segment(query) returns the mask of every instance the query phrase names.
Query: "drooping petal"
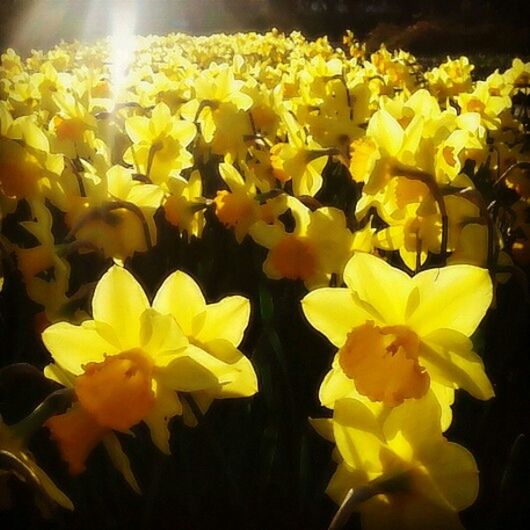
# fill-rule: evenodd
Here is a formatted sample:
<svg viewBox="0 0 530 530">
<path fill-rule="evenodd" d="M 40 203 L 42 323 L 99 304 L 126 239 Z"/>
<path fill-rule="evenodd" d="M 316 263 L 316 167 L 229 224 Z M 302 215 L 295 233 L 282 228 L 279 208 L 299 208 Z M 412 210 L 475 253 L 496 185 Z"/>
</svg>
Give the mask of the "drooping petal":
<svg viewBox="0 0 530 530">
<path fill-rule="evenodd" d="M 103 439 L 102 441 L 109 456 L 114 466 L 127 482 L 130 486 L 137 494 L 141 494 L 141 491 L 130 465 L 129 458 L 123 450 L 117 437 L 113 432 L 109 432 Z"/>
<path fill-rule="evenodd" d="M 258 383 L 255 371 L 253 366 L 249 359 L 245 356 L 240 357 L 242 358 L 233 366 L 237 371 L 237 373 L 232 380 L 222 385 L 219 392 L 215 394 L 215 398 L 223 398 L 246 397 L 252 396 L 258 392 Z"/>
<path fill-rule="evenodd" d="M 181 271 L 174 271 L 164 282 L 158 291 L 153 302 L 153 308 L 162 314 L 169 314 L 173 316 L 185 335 L 192 336 L 197 330 L 194 325 L 194 318 L 206 311 L 206 304 L 202 293 L 197 283 L 188 275 Z"/>
<path fill-rule="evenodd" d="M 421 337 L 439 329 L 450 329 L 469 336 L 473 333 L 484 316 L 491 303 L 493 290 L 491 279 L 487 270 L 469 265 L 453 265 L 438 269 L 433 269 L 421 272 L 412 279 L 413 284 L 418 290 L 419 298 L 416 310 L 410 315 L 408 323 Z"/>
<path fill-rule="evenodd" d="M 365 253 L 358 252 L 350 259 L 345 268 L 344 279 L 349 288 L 356 292 L 361 300 L 373 307 L 386 324 L 405 324 L 405 314 L 407 302 L 413 286 L 411 278 L 405 272 L 393 267 L 381 258 Z"/>
<path fill-rule="evenodd" d="M 203 325 L 195 338 L 204 343 L 212 340 L 223 339 L 229 342 L 235 346 L 239 345 L 247 328 L 250 316 L 250 303 L 248 299 L 241 296 L 229 296 L 216 303 L 207 305 L 206 308 L 206 314 Z"/>
<path fill-rule="evenodd" d="M 304 297 L 301 302 L 304 314 L 311 325 L 327 337 L 335 346 L 340 347 L 345 343 L 347 335 L 353 328 L 362 324 L 373 317 L 356 303 L 349 288 L 322 288 L 311 292 Z"/>
<path fill-rule="evenodd" d="M 140 339 L 140 318 L 143 312 L 150 307 L 146 294 L 141 286 L 129 271 L 119 266 L 112 266 L 103 276 L 98 283 L 95 290 L 92 304 L 94 320 L 104 322 L 113 328 L 121 345 L 122 350 L 130 349 L 138 346 Z"/>
<path fill-rule="evenodd" d="M 467 337 L 455 331 L 446 329 L 440 329 L 422 338 L 419 354 L 420 362 L 426 369 L 433 380 L 454 388 L 462 388 L 478 399 L 487 400 L 494 396 L 493 388 L 485 372 L 482 360 L 472 349 L 472 343 Z"/>
<path fill-rule="evenodd" d="M 84 365 L 91 362 L 98 362 L 103 361 L 105 354 L 111 355 L 116 352 L 116 348 L 103 338 L 97 331 L 94 321 L 86 321 L 82 325 L 78 326 L 73 325 L 66 322 L 59 322 L 45 329 L 42 335 L 43 342 L 51 354 L 55 362 L 62 368 L 76 375 L 82 374 Z"/>
<path fill-rule="evenodd" d="M 179 399 L 177 394 L 174 390 L 170 390 L 154 378 L 153 383 L 153 390 L 155 394 L 155 404 L 148 414 L 144 419 L 150 430 L 153 443 L 165 454 L 170 454 L 169 443 L 169 435 L 168 424 L 171 418 L 178 415 L 182 415 L 182 404 Z"/>
</svg>

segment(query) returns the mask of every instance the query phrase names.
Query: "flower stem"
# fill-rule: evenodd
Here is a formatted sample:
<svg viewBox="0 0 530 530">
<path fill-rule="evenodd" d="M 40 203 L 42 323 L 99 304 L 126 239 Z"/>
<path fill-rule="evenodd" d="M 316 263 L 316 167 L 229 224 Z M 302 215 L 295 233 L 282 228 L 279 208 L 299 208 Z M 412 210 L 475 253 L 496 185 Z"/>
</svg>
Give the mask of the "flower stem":
<svg viewBox="0 0 530 530">
<path fill-rule="evenodd" d="M 57 390 L 49 395 L 26 417 L 9 428 L 15 437 L 25 442 L 43 425 L 46 420 L 53 416 L 63 412 L 69 407 L 72 402 L 74 397 L 74 393 L 73 389 L 66 388 Z"/>
<path fill-rule="evenodd" d="M 343 528 L 351 517 L 352 513 L 358 509 L 359 505 L 377 495 L 391 493 L 408 489 L 410 476 L 410 472 L 406 471 L 397 475 L 387 478 L 380 477 L 357 489 L 352 488 L 348 492 L 327 530 L 339 530 Z"/>
</svg>

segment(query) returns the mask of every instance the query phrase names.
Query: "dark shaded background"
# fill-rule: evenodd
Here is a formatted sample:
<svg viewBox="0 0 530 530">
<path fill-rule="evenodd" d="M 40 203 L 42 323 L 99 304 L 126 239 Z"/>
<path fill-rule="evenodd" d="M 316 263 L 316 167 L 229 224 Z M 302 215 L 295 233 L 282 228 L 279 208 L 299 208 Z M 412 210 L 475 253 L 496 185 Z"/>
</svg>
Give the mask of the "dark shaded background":
<svg viewBox="0 0 530 530">
<path fill-rule="evenodd" d="M 107 35 L 111 29 L 108 14 L 112 8 L 121 4 L 138 4 L 140 15 L 137 24 L 137 33 L 142 34 L 182 31 L 197 34 L 254 30 L 263 31 L 274 26 L 283 31 L 300 30 L 310 36 L 327 35 L 336 41 L 346 29 L 351 29 L 374 49 L 383 41 L 391 47 L 404 47 L 416 53 L 433 54 L 490 52 L 495 53 L 530 53 L 528 27 L 530 17 L 530 2 L 522 0 L 286 0 L 29 0 L 0 0 L 0 47 L 14 45 L 22 54 L 34 48 L 49 48 L 61 39 L 70 40 L 77 38 L 91 40 Z"/>
</svg>

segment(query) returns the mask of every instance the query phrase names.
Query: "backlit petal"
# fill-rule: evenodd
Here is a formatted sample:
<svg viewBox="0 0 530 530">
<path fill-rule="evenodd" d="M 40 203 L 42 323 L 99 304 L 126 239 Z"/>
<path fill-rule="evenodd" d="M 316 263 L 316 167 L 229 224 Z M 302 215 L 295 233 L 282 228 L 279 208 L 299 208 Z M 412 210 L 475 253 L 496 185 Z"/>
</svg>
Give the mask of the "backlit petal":
<svg viewBox="0 0 530 530">
<path fill-rule="evenodd" d="M 83 366 L 90 362 L 99 362 L 103 360 L 105 354 L 111 354 L 116 353 L 116 349 L 97 332 L 93 321 L 86 321 L 82 325 L 78 326 L 73 325 L 66 322 L 59 322 L 45 329 L 42 335 L 43 342 L 52 355 L 54 361 L 67 371 L 77 375 L 83 372 Z"/>
<path fill-rule="evenodd" d="M 492 282 L 487 270 L 469 265 L 453 265 L 442 268 L 424 271 L 415 276 L 412 281 L 414 286 L 418 289 L 419 297 L 418 306 L 409 318 L 408 323 L 418 335 L 423 336 L 438 329 L 450 329 L 469 336 L 473 333 L 484 316 L 492 300 Z"/>
<path fill-rule="evenodd" d="M 384 323 L 392 325 L 405 323 L 405 312 L 408 299 L 413 286 L 411 279 L 406 273 L 390 265 L 381 258 L 365 253 L 358 252 L 350 259 L 345 268 L 344 279 L 349 288 L 356 292 L 361 300 L 372 306 L 381 317 Z"/>
<path fill-rule="evenodd" d="M 327 337 L 335 346 L 340 347 L 345 343 L 347 335 L 353 328 L 362 324 L 371 318 L 372 316 L 355 303 L 350 289 L 344 288 L 322 288 L 311 292 L 304 297 L 301 302 L 304 314 L 311 325 Z"/>
<path fill-rule="evenodd" d="M 349 466 L 370 472 L 381 470 L 381 463 L 379 458 L 380 450 L 383 445 L 380 428 L 375 416 L 369 408 L 359 401 L 354 399 L 343 399 L 335 402 L 334 421 L 334 436 L 341 455 Z"/>
<path fill-rule="evenodd" d="M 472 342 L 461 334 L 452 330 L 442 329 L 434 332 L 423 338 L 420 347 L 419 356 L 421 365 L 425 367 L 433 380 L 448 386 L 456 388 L 462 388 L 478 399 L 487 400 L 494 396 L 493 388 L 485 372 L 482 360 L 477 354 L 472 351 Z"/>
<path fill-rule="evenodd" d="M 115 332 L 123 350 L 137 347 L 140 342 L 140 318 L 143 312 L 149 308 L 149 303 L 146 295 L 141 286 L 129 271 L 119 266 L 112 266 L 101 278 L 96 287 L 92 303 L 94 320 L 103 322 L 111 326 Z"/>
<path fill-rule="evenodd" d="M 195 338 L 204 343 L 212 340 L 223 339 L 236 346 L 241 342 L 250 317 L 250 305 L 249 300 L 241 296 L 229 296 L 216 303 L 207 305 L 206 308 L 206 314 L 203 325 Z"/>
<path fill-rule="evenodd" d="M 194 280 L 188 275 L 181 271 L 177 271 L 168 276 L 158 291 L 153 302 L 153 308 L 162 314 L 169 314 L 173 316 L 185 335 L 192 336 L 195 331 L 193 323 L 195 317 L 206 311 L 206 304 L 200 288 Z"/>
</svg>

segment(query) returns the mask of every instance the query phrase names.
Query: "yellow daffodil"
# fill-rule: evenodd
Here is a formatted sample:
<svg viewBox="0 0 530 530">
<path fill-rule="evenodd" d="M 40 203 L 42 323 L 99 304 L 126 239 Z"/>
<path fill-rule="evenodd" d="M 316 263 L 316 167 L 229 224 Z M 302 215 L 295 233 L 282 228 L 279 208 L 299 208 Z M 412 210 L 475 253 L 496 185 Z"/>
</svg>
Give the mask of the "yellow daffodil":
<svg viewBox="0 0 530 530">
<path fill-rule="evenodd" d="M 444 102 L 448 98 L 456 96 L 463 92 L 469 92 L 472 88 L 472 80 L 471 73 L 474 68 L 467 57 L 462 56 L 458 59 L 451 60 L 448 56 L 447 61 L 424 73 L 428 83 L 430 91 L 437 97 L 440 102 Z"/>
<path fill-rule="evenodd" d="M 169 452 L 167 423 L 173 416 L 182 414 L 182 404 L 176 392 L 204 392 L 213 398 L 252 395 L 257 389 L 255 375 L 251 364 L 235 346 L 242 338 L 249 316 L 249 302 L 241 297 L 229 297 L 216 304 L 207 306 L 197 284 L 181 271 L 170 275 L 159 290 L 151 306 L 141 286 L 127 270 L 113 265 L 104 275 L 96 286 L 92 303 L 93 320 L 88 320 L 77 326 L 64 322 L 54 324 L 43 332 L 43 340 L 58 368 L 72 377 L 77 400 L 65 414 L 53 417 L 47 424 L 73 474 L 84 470 L 86 458 L 94 446 L 113 430 L 124 431 L 144 420 L 150 428 L 153 440 L 162 451 Z M 230 326 L 226 327 L 226 319 L 230 314 Z"/>
<path fill-rule="evenodd" d="M 126 120 L 125 127 L 133 145 L 127 150 L 124 156 L 124 160 L 135 167 L 137 172 L 141 173 L 158 185 L 166 182 L 172 173 L 178 175 L 182 170 L 191 166 L 193 162 L 193 156 L 186 148 L 192 141 L 196 134 L 196 129 L 194 124 L 172 115 L 168 106 L 164 103 L 160 103 L 152 110 L 151 118 L 144 116 L 132 116 Z"/>
<path fill-rule="evenodd" d="M 194 170 L 187 181 L 181 177 L 174 177 L 168 180 L 167 185 L 169 193 L 163 203 L 164 212 L 166 220 L 178 229 L 180 233 L 185 232 L 188 237 L 201 237 L 202 232 L 205 225 L 204 210 L 206 202 L 202 195 L 202 179 L 199 170 Z"/>
<path fill-rule="evenodd" d="M 65 197 L 64 203 L 67 213 L 65 219 L 77 241 L 86 241 L 102 251 L 105 255 L 122 261 L 136 252 L 146 251 L 156 243 L 157 232 L 153 217 L 162 202 L 164 193 L 160 187 L 153 184 L 146 184 L 133 179 L 132 171 L 118 165 L 112 167 L 101 177 L 96 168 L 84 161 L 83 166 L 85 170 L 81 175 L 85 190 L 85 196 L 75 195 Z"/>
<path fill-rule="evenodd" d="M 395 529 L 400 530 L 422 530 L 426 528 L 441 530 L 464 530 L 457 513 L 474 503 L 478 493 L 478 472 L 474 458 L 465 448 L 444 438 L 440 426 L 440 407 L 432 394 L 428 394 L 421 399 L 409 401 L 391 411 L 386 417 L 378 418 L 366 405 L 354 399 L 345 399 L 337 401 L 332 422 L 332 437 L 336 443 L 340 460 L 336 471 L 327 487 L 327 494 L 340 505 L 350 490 L 365 492 L 365 500 L 357 503 L 353 509 L 360 512 L 363 530 Z"/>
<path fill-rule="evenodd" d="M 308 289 L 328 285 L 332 274 L 340 278 L 345 264 L 354 248 L 354 237 L 347 227 L 345 217 L 342 211 L 330 207 L 320 208 L 312 212 L 295 197 L 288 197 L 287 202 L 296 223 L 293 232 L 288 232 L 280 222 L 269 224 L 262 220 L 255 223 L 250 227 L 250 234 L 257 243 L 270 250 L 263 266 L 264 273 L 271 279 L 303 280 Z M 366 244 L 360 238 L 358 244 Z"/>
<path fill-rule="evenodd" d="M 276 222 L 279 215 L 284 212 L 287 207 L 285 195 L 281 194 L 277 197 L 273 197 L 262 204 L 258 203 L 256 186 L 248 173 L 245 179 L 230 163 L 220 163 L 219 168 L 220 174 L 230 191 L 224 190 L 218 191 L 213 201 L 215 206 L 215 213 L 221 223 L 227 227 L 233 228 L 237 241 L 241 242 L 253 224 L 260 220 L 266 224 L 271 225 Z"/>
<path fill-rule="evenodd" d="M 278 143 L 271 148 L 271 163 L 276 177 L 282 182 L 292 181 L 293 189 L 295 196 L 306 195 L 315 195 L 322 186 L 322 173 L 328 159 L 328 152 L 322 149 L 320 145 L 307 136 L 300 125 L 290 113 L 284 112 L 281 117 L 288 134 L 289 143 Z"/>
<path fill-rule="evenodd" d="M 398 405 L 407 399 L 420 398 L 427 393 L 431 380 L 452 389 L 463 388 L 480 400 L 493 397 L 493 390 L 480 358 L 473 350 L 473 345 L 469 338 L 482 319 L 492 300 L 492 284 L 487 271 L 474 266 L 456 265 L 424 271 L 412 277 L 388 264 L 380 258 L 368 254 L 356 253 L 347 264 L 344 272 L 345 288 L 326 288 L 313 291 L 301 301 L 307 320 L 339 349 L 331 371 L 325 378 L 320 389 L 321 400 L 326 406 L 333 407 L 335 400 L 352 393 L 358 393 L 390 407 Z"/>
</svg>

